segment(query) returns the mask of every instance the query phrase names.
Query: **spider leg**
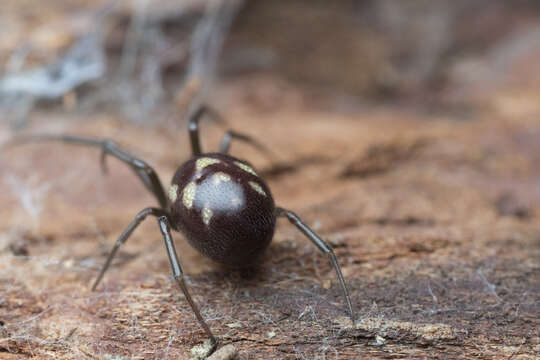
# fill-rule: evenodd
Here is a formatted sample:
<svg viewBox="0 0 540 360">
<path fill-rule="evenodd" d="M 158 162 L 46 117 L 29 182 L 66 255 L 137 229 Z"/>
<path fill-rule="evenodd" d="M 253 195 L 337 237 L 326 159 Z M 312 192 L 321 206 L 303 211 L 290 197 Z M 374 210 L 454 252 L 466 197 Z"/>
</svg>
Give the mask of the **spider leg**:
<svg viewBox="0 0 540 360">
<path fill-rule="evenodd" d="M 339 263 L 331 247 L 312 230 L 305 224 L 301 220 L 296 214 L 288 210 L 278 207 L 277 206 L 276 211 L 277 216 L 285 217 L 294 225 L 312 242 L 317 246 L 319 250 L 327 255 L 335 269 L 344 296 L 349 310 L 350 317 L 353 323 L 355 323 L 355 316 L 347 287 L 344 280 Z"/>
<path fill-rule="evenodd" d="M 134 220 L 130 223 L 117 240 L 98 276 L 92 287 L 92 291 L 94 291 L 103 277 L 110 265 L 116 253 L 121 245 L 126 242 L 129 237 L 142 221 L 149 215 L 157 217 L 159 226 L 164 239 L 167 252 L 170 262 L 174 278 L 185 296 L 194 313 L 204 330 L 211 339 L 213 346 L 212 351 L 214 350 L 218 342 L 202 316 L 197 306 L 190 295 L 183 277 L 183 273 L 171 235 L 167 212 L 161 209 L 155 208 L 145 208 L 137 214 Z"/>
<path fill-rule="evenodd" d="M 211 340 L 213 347 L 211 351 L 212 353 L 217 345 L 218 341 L 211 331 L 201 314 L 197 306 L 194 302 L 189 292 L 184 280 L 183 273 L 173 241 L 171 236 L 169 223 L 167 215 L 163 215 L 158 218 L 159 226 L 164 239 L 172 271 L 174 278 L 179 286 L 192 309 L 200 324 Z"/>
<path fill-rule="evenodd" d="M 141 160 L 127 153 L 119 148 L 115 142 L 105 139 L 67 135 L 48 135 L 42 134 L 40 135 L 26 135 L 17 137 L 5 145 L 10 146 L 28 143 L 41 142 L 58 141 L 74 145 L 91 146 L 101 148 L 102 152 L 101 157 L 101 165 L 104 172 L 108 171 L 107 170 L 105 161 L 106 155 L 111 155 L 125 163 L 131 168 L 143 183 L 148 190 L 153 194 L 162 208 L 166 209 L 169 204 L 160 180 L 153 168 Z"/>
<path fill-rule="evenodd" d="M 130 236 L 133 232 L 148 215 L 152 215 L 157 217 L 166 215 L 166 212 L 164 210 L 156 208 L 145 208 L 138 213 L 135 218 L 126 228 L 119 237 L 116 242 L 108 256 L 108 257 L 99 274 L 92 286 L 92 292 L 96 289 L 110 265 L 120 246 L 125 243 Z"/>
<path fill-rule="evenodd" d="M 225 154 L 229 153 L 231 142 L 232 139 L 238 140 L 248 144 L 252 146 L 258 150 L 262 153 L 267 154 L 272 160 L 273 156 L 272 152 L 267 147 L 257 140 L 250 136 L 233 130 L 227 130 L 222 139 L 220 145 L 220 152 Z"/>
<path fill-rule="evenodd" d="M 191 146 L 193 155 L 196 156 L 201 154 L 202 150 L 200 140 L 199 122 L 204 115 L 208 116 L 219 123 L 224 124 L 225 122 L 222 116 L 214 109 L 206 105 L 202 105 L 195 110 L 189 118 L 189 127 L 188 125 Z M 222 139 L 220 145 L 220 153 L 228 154 L 231 144 L 231 140 L 233 139 L 241 141 L 251 145 L 261 152 L 268 155 L 272 161 L 274 157 L 275 157 L 269 149 L 260 142 L 248 135 L 232 130 L 227 130 Z"/>
<path fill-rule="evenodd" d="M 206 105 L 202 105 L 195 110 L 189 117 L 189 123 L 188 127 L 191 147 L 193 155 L 196 156 L 201 154 L 202 152 L 200 141 L 199 128 L 199 121 L 205 114 L 209 116 L 216 121 L 220 123 L 224 123 L 223 119 L 218 112 Z"/>
</svg>

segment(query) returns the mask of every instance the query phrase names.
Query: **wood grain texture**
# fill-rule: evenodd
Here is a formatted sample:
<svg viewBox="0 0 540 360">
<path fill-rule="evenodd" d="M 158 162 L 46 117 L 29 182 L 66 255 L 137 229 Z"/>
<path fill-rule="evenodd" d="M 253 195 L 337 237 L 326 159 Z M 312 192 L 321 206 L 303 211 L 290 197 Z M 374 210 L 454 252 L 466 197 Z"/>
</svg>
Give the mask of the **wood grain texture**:
<svg viewBox="0 0 540 360">
<path fill-rule="evenodd" d="M 289 103 L 274 111 L 262 112 L 245 97 L 246 84 L 228 84 L 228 108 L 223 109 L 232 126 L 258 137 L 277 152 L 276 165 L 244 145 L 233 145 L 233 155 L 249 159 L 268 181 L 278 205 L 293 209 L 333 245 L 348 283 L 359 320 L 355 327 L 350 323 L 334 272 L 325 257 L 285 221 L 279 220 L 275 238 L 259 267 L 250 272 L 229 272 L 199 255 L 178 234 L 174 237 L 195 299 L 222 345 L 233 344 L 240 359 L 353 358 L 499 358 L 532 359 L 539 355 L 540 277 L 540 167 L 540 123 L 531 117 L 516 119 L 491 112 L 479 113 L 470 119 L 428 116 L 417 112 L 388 109 L 367 109 L 341 114 Z M 113 242 L 137 211 L 155 202 L 124 165 L 111 159 L 107 176 L 100 174 L 99 151 L 42 143 L 2 151 L 0 286 L 0 358 L 129 358 L 154 359 L 191 357 L 191 349 L 205 341 L 204 333 L 173 283 L 157 226 L 153 220 L 142 225 L 122 249 L 97 293 L 88 289 Z M 55 120 L 46 113 L 36 114 L 32 131 L 65 131 L 111 137 L 156 168 L 166 186 L 179 164 L 190 156 L 185 129 L 134 127 L 107 117 L 77 124 Z M 203 131 L 206 148 L 217 145 L 220 133 L 210 124 Z M 2 140 L 11 137 L 8 128 L 2 128 Z"/>
</svg>

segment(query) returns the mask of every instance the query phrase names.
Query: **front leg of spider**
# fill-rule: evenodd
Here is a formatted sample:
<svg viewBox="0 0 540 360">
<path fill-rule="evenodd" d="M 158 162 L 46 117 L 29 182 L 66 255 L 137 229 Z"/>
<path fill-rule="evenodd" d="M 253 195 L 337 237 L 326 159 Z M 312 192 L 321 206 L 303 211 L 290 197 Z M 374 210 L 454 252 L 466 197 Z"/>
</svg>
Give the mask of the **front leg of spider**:
<svg viewBox="0 0 540 360">
<path fill-rule="evenodd" d="M 201 314 L 197 306 L 190 295 L 184 280 L 183 273 L 174 244 L 170 231 L 170 227 L 167 215 L 161 215 L 158 219 L 160 230 L 163 236 L 172 271 L 173 276 L 197 318 L 207 335 L 211 340 L 212 346 L 210 353 L 216 349 L 218 342 L 217 338 L 213 334 Z"/>
<path fill-rule="evenodd" d="M 120 246 L 126 242 L 136 228 L 145 220 L 148 215 L 151 215 L 156 217 L 166 215 L 166 213 L 164 210 L 156 208 L 145 208 L 138 213 L 135 218 L 126 228 L 119 237 L 116 242 L 108 256 L 108 257 L 99 274 L 92 286 L 92 291 L 95 291 L 96 289 L 110 265 Z"/>
<path fill-rule="evenodd" d="M 330 261 L 335 269 L 344 296 L 347 304 L 351 320 L 354 325 L 355 322 L 355 316 L 350 298 L 348 289 L 345 283 L 340 266 L 337 260 L 337 258 L 329 244 L 328 244 L 323 240 L 305 224 L 301 220 L 296 214 L 288 210 L 278 207 L 276 209 L 277 216 L 285 217 L 305 235 L 310 241 L 316 245 L 319 250 L 328 256 Z"/>
<path fill-rule="evenodd" d="M 109 267 L 120 246 L 125 243 L 136 228 L 150 215 L 158 218 L 158 223 L 165 242 L 165 245 L 170 262 L 173 275 L 201 326 L 211 340 L 212 344 L 212 348 L 209 352 L 213 352 L 217 346 L 218 341 L 201 315 L 199 310 L 192 298 L 184 281 L 183 274 L 175 247 L 170 233 L 170 229 L 167 212 L 161 209 L 155 208 L 146 208 L 139 212 L 133 221 L 125 229 L 116 242 L 98 276 L 92 287 L 93 292 L 95 290 Z"/>
</svg>

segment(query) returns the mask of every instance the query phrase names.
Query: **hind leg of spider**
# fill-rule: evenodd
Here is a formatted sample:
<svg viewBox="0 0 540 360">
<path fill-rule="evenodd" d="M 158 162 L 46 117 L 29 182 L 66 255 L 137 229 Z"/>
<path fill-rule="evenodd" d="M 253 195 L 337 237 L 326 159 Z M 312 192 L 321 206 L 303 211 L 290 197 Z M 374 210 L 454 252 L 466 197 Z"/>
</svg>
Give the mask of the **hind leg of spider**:
<svg viewBox="0 0 540 360">
<path fill-rule="evenodd" d="M 5 146 L 6 147 L 27 143 L 57 141 L 75 145 L 90 146 L 101 148 L 102 152 L 101 157 L 101 162 L 102 168 L 106 173 L 106 168 L 105 163 L 106 155 L 110 155 L 125 163 L 130 167 L 143 183 L 148 190 L 152 193 L 162 208 L 166 209 L 169 204 L 160 180 L 153 168 L 141 160 L 127 153 L 119 148 L 115 142 L 109 140 L 97 138 L 66 135 L 41 135 L 26 135 L 18 137 L 8 142 Z"/>
<path fill-rule="evenodd" d="M 137 214 L 135 218 L 127 227 L 119 237 L 116 242 L 108 256 L 108 257 L 99 274 L 92 286 L 92 292 L 96 289 L 110 265 L 120 246 L 125 243 L 133 232 L 148 215 L 151 215 L 157 217 L 166 215 L 166 212 L 164 210 L 156 208 L 145 208 Z"/>
<path fill-rule="evenodd" d="M 331 247 L 306 225 L 301 220 L 296 214 L 288 210 L 278 207 L 276 209 L 276 216 L 285 217 L 295 226 L 312 242 L 317 246 L 319 250 L 328 256 L 335 270 L 347 304 L 351 320 L 355 324 L 355 316 L 347 287 L 344 280 L 339 263 Z"/>
<path fill-rule="evenodd" d="M 158 221 L 162 235 L 163 235 L 167 252 L 169 258 L 173 276 L 193 311 L 200 324 L 212 342 L 212 348 L 210 352 L 213 352 L 217 346 L 218 342 L 217 338 L 213 334 L 201 314 L 197 306 L 193 300 L 184 281 L 183 273 L 171 234 L 168 218 L 166 215 L 158 217 Z"/>
</svg>

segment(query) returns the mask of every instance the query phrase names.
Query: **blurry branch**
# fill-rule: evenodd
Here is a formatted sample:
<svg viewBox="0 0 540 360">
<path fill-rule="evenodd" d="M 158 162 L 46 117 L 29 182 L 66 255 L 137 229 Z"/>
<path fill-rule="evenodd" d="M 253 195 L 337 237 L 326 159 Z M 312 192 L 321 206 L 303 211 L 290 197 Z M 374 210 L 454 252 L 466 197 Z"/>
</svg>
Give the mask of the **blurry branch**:
<svg viewBox="0 0 540 360">
<path fill-rule="evenodd" d="M 134 14 L 131 19 L 124 42 L 120 62 L 117 69 L 111 73 L 110 79 L 105 79 L 98 94 L 95 102 L 87 101 L 85 105 L 97 105 L 102 102 L 110 102 L 120 106 L 120 111 L 130 119 L 138 121 L 144 120 L 162 101 L 164 91 L 162 81 L 162 74 L 163 70 L 162 55 L 169 45 L 161 31 L 159 24 L 148 24 L 148 0 L 133 0 Z"/>
<path fill-rule="evenodd" d="M 96 34 L 89 34 L 80 39 L 60 58 L 55 62 L 46 66 L 19 72 L 8 74 L 0 80 L 0 94 L 27 95 L 35 98 L 48 99 L 57 99 L 82 84 L 100 77 L 104 74 L 105 68 L 105 58 L 100 36 Z"/>
<path fill-rule="evenodd" d="M 66 53 L 53 63 L 27 70 L 18 71 L 23 64 L 27 51 L 21 53 L 17 51 L 13 54 L 10 63 L 10 72 L 0 79 L 0 110 L 14 110 L 16 115 L 16 121 L 20 122 L 32 108 L 36 100 L 54 100 L 62 98 L 64 95 L 85 83 L 98 79 L 105 73 L 106 65 L 101 36 L 97 33 L 91 33 L 80 38 Z"/>
<path fill-rule="evenodd" d="M 135 0 L 135 12 L 129 27 L 129 30 L 125 40 L 120 66 L 119 68 L 120 76 L 125 77 L 131 76 L 134 71 L 135 71 L 137 55 L 140 46 L 146 20 L 146 16 L 148 0 Z"/>
<path fill-rule="evenodd" d="M 191 56 L 187 72 L 187 83 L 194 77 L 199 83 L 199 97 L 195 103 L 199 101 L 204 101 L 208 91 L 212 84 L 216 71 L 219 56 L 222 46 L 232 22 L 242 3 L 241 0 L 226 1 L 220 0 L 214 0 L 208 4 L 205 15 L 197 25 L 192 37 L 190 47 Z"/>
<path fill-rule="evenodd" d="M 231 23 L 241 4 L 240 0 L 216 0 L 200 1 L 205 6 L 201 16 L 188 3 L 177 5 L 178 10 L 168 17 L 157 18 L 151 16 L 157 6 L 148 0 L 132 0 L 133 11 L 124 34 L 120 57 L 115 58 L 114 45 L 104 41 L 115 41 L 105 29 L 109 28 L 122 35 L 122 17 L 120 13 L 111 11 L 116 6 L 110 5 L 99 11 L 93 17 L 87 32 L 80 35 L 67 51 L 51 63 L 28 69 L 22 69 L 31 49 L 23 43 L 12 55 L 6 67 L 8 72 L 0 79 L 0 110 L 12 119 L 14 124 L 20 126 L 25 125 L 27 116 L 39 101 L 57 101 L 84 85 L 91 84 L 76 102 L 79 110 L 90 111 L 110 105 L 132 120 L 141 121 L 157 118 L 151 115 L 164 104 L 167 94 L 164 82 L 166 68 L 173 64 L 181 64 L 187 82 L 196 77 L 200 86 L 193 96 L 199 95 L 209 88 L 216 71 L 219 54 Z M 187 38 L 180 33 L 169 35 L 164 32 L 164 22 L 185 28 L 195 16 L 201 17 Z"/>
<path fill-rule="evenodd" d="M 101 78 L 106 73 L 106 56 L 104 46 L 104 20 L 114 7 L 110 5 L 88 12 L 77 18 L 77 24 L 83 24 L 84 29 L 92 29 L 85 32 L 73 29 L 73 25 L 66 23 L 61 24 L 67 34 L 73 32 L 76 39 L 66 51 L 55 60 L 47 64 L 23 70 L 27 57 L 35 50 L 28 44 L 24 43 L 14 50 L 6 66 L 6 73 L 0 79 L 0 109 L 5 117 L 12 119 L 15 126 L 24 126 L 29 113 L 40 100 L 56 101 L 82 85 Z"/>
</svg>

